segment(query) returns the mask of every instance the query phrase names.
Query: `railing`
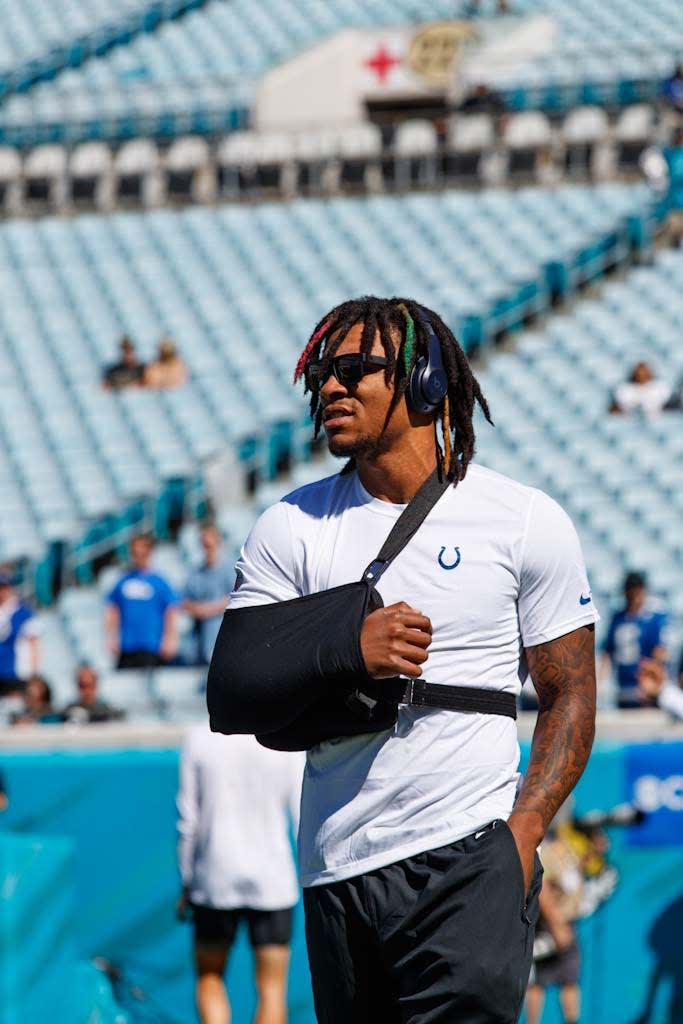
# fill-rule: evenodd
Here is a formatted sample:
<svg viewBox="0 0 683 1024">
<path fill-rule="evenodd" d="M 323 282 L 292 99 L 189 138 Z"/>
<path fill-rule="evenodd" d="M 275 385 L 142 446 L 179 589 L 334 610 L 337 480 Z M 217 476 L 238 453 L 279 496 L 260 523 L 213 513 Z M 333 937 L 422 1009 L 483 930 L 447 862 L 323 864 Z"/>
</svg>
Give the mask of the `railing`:
<svg viewBox="0 0 683 1024">
<path fill-rule="evenodd" d="M 89 583 L 95 578 L 94 566 L 115 554 L 126 560 L 129 540 L 136 534 L 150 532 L 163 540 L 169 537 L 169 528 L 172 524 L 200 519 L 206 515 L 206 493 L 203 477 L 198 476 L 188 479 L 169 481 L 160 495 L 143 497 L 120 511 L 89 525 L 80 541 L 70 545 L 64 545 L 59 562 L 53 569 L 58 588 Z M 50 595 L 39 595 L 42 604 L 50 603 Z"/>
<path fill-rule="evenodd" d="M 155 114 L 144 113 L 133 104 L 125 114 L 112 116 L 108 115 L 81 121 L 29 122 L 14 123 L 0 116 L 0 144 L 22 148 L 51 143 L 65 143 L 71 145 L 88 141 L 122 142 L 137 137 L 167 140 L 189 134 L 210 136 L 248 128 L 250 114 L 247 92 L 244 86 L 236 85 L 219 109 L 198 107 L 183 111 L 161 110 Z"/>
</svg>

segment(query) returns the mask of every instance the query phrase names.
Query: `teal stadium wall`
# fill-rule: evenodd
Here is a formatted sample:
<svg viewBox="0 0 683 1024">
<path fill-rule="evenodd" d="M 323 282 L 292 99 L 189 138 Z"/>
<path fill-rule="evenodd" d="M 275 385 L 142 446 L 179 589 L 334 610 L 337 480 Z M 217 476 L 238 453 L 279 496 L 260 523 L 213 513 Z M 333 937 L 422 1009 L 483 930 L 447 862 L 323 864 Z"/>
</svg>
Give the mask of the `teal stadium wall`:
<svg viewBox="0 0 683 1024">
<path fill-rule="evenodd" d="M 2 961 L 0 1018 L 3 1022 L 85 1024 L 87 995 L 95 985 L 83 962 L 101 955 L 120 968 L 126 981 L 146 993 L 131 1018 L 164 1024 L 193 1021 L 189 926 L 175 922 L 174 905 L 179 886 L 175 858 L 175 794 L 179 756 L 175 750 L 127 750 L 99 752 L 74 750 L 48 753 L 6 753 L 0 759 L 11 806 L 0 818 Z M 583 925 L 585 1019 L 597 1024 L 681 1024 L 683 1012 L 683 743 L 665 742 L 644 746 L 598 745 L 577 792 L 577 812 L 610 807 L 632 796 L 637 784 L 656 809 L 645 831 L 611 829 L 612 857 L 621 880 L 613 897 Z M 290 1024 L 314 1024 L 301 912 L 298 907 L 290 987 Z M 242 936 L 230 962 L 228 981 L 237 1023 L 249 1020 L 253 1004 L 249 952 Z M 31 863 L 33 867 L 13 894 L 6 880 Z M 72 963 L 79 959 L 78 999 L 71 999 Z M 558 1024 L 557 1008 L 549 1004 L 543 1024 Z M 7 1008 L 23 1001 L 24 1014 L 13 1018 Z M 51 1004 L 60 1014 L 45 1017 L 40 1007 Z M 115 1020 L 103 1012 L 96 1020 Z"/>
<path fill-rule="evenodd" d="M 26 1021 L 73 1020 L 76 1012 L 76 956 L 70 923 L 74 907 L 74 842 L 68 839 L 5 835 L 0 846 L 0 1003 L 2 1024 L 22 1024 Z"/>
</svg>

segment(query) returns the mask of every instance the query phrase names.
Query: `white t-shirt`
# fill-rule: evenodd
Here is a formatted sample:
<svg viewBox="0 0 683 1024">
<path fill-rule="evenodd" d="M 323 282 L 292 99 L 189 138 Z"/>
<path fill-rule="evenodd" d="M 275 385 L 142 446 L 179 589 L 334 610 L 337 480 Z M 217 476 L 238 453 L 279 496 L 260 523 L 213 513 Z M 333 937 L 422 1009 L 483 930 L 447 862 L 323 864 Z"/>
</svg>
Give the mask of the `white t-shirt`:
<svg viewBox="0 0 683 1024">
<path fill-rule="evenodd" d="M 631 382 L 625 382 L 617 388 L 615 397 L 618 405 L 625 412 L 641 412 L 647 416 L 654 416 L 661 412 L 671 394 L 671 387 L 664 382 L 656 379 L 642 384 Z"/>
<path fill-rule="evenodd" d="M 183 884 L 189 887 L 191 901 L 201 905 L 222 909 L 242 907 L 259 910 L 277 910 L 293 906 L 298 898 L 296 874 L 289 837 L 289 824 L 298 825 L 303 755 L 270 751 L 260 746 L 253 736 L 227 736 L 211 732 L 207 724 L 188 731 L 182 748 L 178 797 L 179 863 Z"/>
<path fill-rule="evenodd" d="M 517 694 L 526 675 L 523 647 L 543 643 L 597 620 L 577 535 L 566 513 L 546 495 L 478 465 L 471 465 L 464 481 L 443 495 L 413 538 L 382 576 L 378 588 L 386 606 L 402 600 L 431 618 L 434 636 L 422 677 L 429 682 L 498 689 Z M 396 726 L 388 731 L 325 742 L 308 752 L 303 790 L 299 846 L 300 878 L 304 887 L 351 877 L 464 837 L 492 819 L 509 816 L 515 795 L 519 754 L 515 722 L 508 717 L 401 707 Z M 357 580 L 376 555 L 404 507 L 376 499 L 363 489 L 356 473 L 328 478 L 293 492 L 263 514 L 248 537 L 237 565 L 239 585 L 228 609 L 294 598 Z"/>
</svg>

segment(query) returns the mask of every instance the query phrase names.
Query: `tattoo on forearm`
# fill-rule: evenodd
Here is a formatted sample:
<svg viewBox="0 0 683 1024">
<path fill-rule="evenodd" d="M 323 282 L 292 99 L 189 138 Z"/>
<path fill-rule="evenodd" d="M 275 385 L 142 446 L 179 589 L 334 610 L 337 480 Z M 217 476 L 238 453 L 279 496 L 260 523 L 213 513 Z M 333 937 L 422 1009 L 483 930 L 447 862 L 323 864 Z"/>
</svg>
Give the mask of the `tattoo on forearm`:
<svg viewBox="0 0 683 1024">
<path fill-rule="evenodd" d="M 530 674 L 539 698 L 539 712 L 533 739 L 529 765 L 514 811 L 538 815 L 540 827 L 544 832 L 582 774 L 588 759 L 594 738 L 596 700 L 594 626 L 584 626 L 556 640 L 527 649 L 526 653 Z"/>
</svg>

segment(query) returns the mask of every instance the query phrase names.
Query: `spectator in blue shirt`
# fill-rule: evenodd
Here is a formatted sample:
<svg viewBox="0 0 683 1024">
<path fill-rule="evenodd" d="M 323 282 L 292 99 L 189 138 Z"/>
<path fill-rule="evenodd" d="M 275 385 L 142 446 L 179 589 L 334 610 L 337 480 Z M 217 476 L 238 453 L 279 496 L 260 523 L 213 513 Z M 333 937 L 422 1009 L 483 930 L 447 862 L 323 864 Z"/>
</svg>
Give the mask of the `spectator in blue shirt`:
<svg viewBox="0 0 683 1024">
<path fill-rule="evenodd" d="M 668 619 L 666 612 L 651 605 L 648 601 L 646 576 L 638 572 L 629 572 L 624 581 L 625 607 L 612 617 L 603 649 L 600 676 L 602 681 L 613 668 L 618 686 L 618 703 L 621 708 L 633 708 L 642 707 L 644 702 L 638 687 L 638 672 L 642 659 L 654 659 L 664 664 L 668 657 L 666 638 Z"/>
<path fill-rule="evenodd" d="M 233 588 L 235 573 L 233 565 L 225 559 L 222 552 L 220 532 L 215 525 L 205 525 L 201 531 L 201 542 L 205 559 L 204 564 L 189 576 L 185 589 L 183 608 L 193 620 L 196 643 L 196 659 L 198 664 L 209 664 L 229 596 Z"/>
<path fill-rule="evenodd" d="M 24 692 L 25 684 L 20 664 L 19 650 L 24 644 L 28 655 L 25 674 L 33 674 L 38 671 L 40 659 L 40 645 L 37 619 L 32 608 L 20 600 L 13 586 L 14 581 L 12 572 L 5 567 L 0 569 L 0 697 L 18 695 Z"/>
<path fill-rule="evenodd" d="M 140 535 L 131 540 L 130 551 L 132 567 L 119 581 L 108 596 L 105 617 L 105 634 L 109 651 L 116 658 L 118 669 L 154 667 L 167 663 L 175 657 L 178 645 L 177 630 L 177 595 L 167 581 L 151 569 L 150 564 L 154 541 L 149 535 Z"/>
</svg>

